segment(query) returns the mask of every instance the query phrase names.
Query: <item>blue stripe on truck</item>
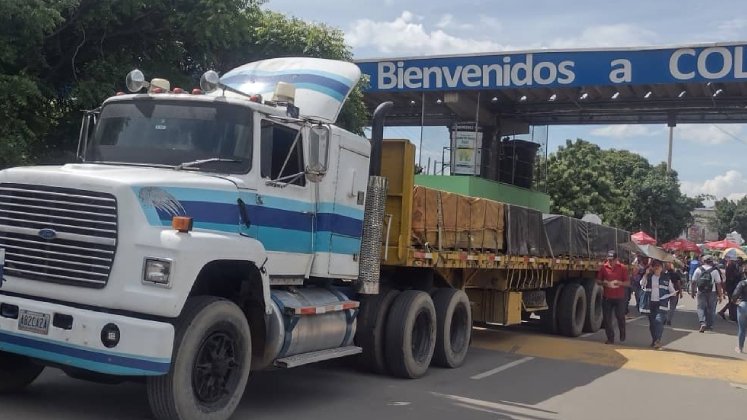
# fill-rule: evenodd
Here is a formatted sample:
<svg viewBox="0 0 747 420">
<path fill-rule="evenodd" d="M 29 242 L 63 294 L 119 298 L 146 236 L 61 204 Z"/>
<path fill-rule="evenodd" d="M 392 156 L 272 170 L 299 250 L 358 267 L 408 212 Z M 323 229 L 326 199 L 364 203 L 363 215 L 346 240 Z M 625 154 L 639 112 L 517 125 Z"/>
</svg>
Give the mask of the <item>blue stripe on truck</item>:
<svg viewBox="0 0 747 420">
<path fill-rule="evenodd" d="M 156 376 L 168 373 L 171 364 L 169 360 L 154 360 L 128 355 L 109 353 L 76 347 L 4 332 L 0 332 L 0 350 L 23 355 L 48 361 L 107 374 L 118 375 Z"/>
</svg>

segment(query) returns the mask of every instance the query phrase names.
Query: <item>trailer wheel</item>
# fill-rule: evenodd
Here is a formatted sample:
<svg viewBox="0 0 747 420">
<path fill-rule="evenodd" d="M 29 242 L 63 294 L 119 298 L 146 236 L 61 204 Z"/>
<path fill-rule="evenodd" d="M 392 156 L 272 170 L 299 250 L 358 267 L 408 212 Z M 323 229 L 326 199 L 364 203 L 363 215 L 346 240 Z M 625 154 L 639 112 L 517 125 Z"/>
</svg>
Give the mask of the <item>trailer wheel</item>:
<svg viewBox="0 0 747 420">
<path fill-rule="evenodd" d="M 368 371 L 381 374 L 386 373 L 387 369 L 385 355 L 385 333 L 387 317 L 390 308 L 396 297 L 401 293 L 397 290 L 388 290 L 376 295 L 365 295 L 360 300 L 361 304 L 359 313 L 355 338 L 355 342 L 363 351 L 358 360 L 361 368 Z"/>
<path fill-rule="evenodd" d="M 560 333 L 565 336 L 576 337 L 582 333 L 584 324 L 586 317 L 586 293 L 583 287 L 579 284 L 574 282 L 566 284 L 562 291 L 560 298 L 557 317 L 558 317 L 558 324 Z"/>
<path fill-rule="evenodd" d="M 548 309 L 544 311 L 540 314 L 540 320 L 544 331 L 551 334 L 559 334 L 558 321 L 558 307 L 564 284 L 560 283 L 553 288 L 547 290 L 547 299 Z"/>
<path fill-rule="evenodd" d="M 167 375 L 147 378 L 148 397 L 153 416 L 160 420 L 202 419 L 207 420 L 224 420 L 230 417 L 241 400 L 249 375 L 251 359 L 251 342 L 249 325 L 241 309 L 231 301 L 211 296 L 196 296 L 188 299 L 175 325 L 175 338 L 171 369 Z"/>
<path fill-rule="evenodd" d="M 583 281 L 583 286 L 586 294 L 587 306 L 587 313 L 583 330 L 585 332 L 596 332 L 601 328 L 603 320 L 603 313 L 602 309 L 603 297 L 603 288 L 597 284 L 594 279 L 587 279 Z"/>
<path fill-rule="evenodd" d="M 435 349 L 433 357 L 433 364 L 443 367 L 454 368 L 461 366 L 465 360 L 471 339 L 472 323 L 471 309 L 469 299 L 464 291 L 450 288 L 444 288 L 437 291 L 433 296 L 433 301 L 436 313 L 437 325 L 437 332 Z"/>
<path fill-rule="evenodd" d="M 29 385 L 41 374 L 44 369 L 43 365 L 35 363 L 32 359 L 28 357 L 0 351 L 0 394 L 12 393 L 21 391 Z"/>
<path fill-rule="evenodd" d="M 405 378 L 418 378 L 425 374 L 433 357 L 436 340 L 436 312 L 431 297 L 425 292 L 413 290 L 409 290 L 401 293 L 395 300 L 391 308 L 387 321 L 385 346 L 387 363 L 391 372 L 395 376 Z"/>
</svg>

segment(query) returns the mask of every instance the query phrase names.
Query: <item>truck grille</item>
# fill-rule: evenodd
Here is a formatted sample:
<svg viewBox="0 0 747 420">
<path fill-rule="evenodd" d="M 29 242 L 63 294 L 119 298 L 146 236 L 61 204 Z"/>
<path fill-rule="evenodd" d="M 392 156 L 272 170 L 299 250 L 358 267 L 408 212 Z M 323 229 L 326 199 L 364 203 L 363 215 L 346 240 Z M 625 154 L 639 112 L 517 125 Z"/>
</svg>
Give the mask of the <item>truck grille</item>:
<svg viewBox="0 0 747 420">
<path fill-rule="evenodd" d="M 114 258 L 117 242 L 117 204 L 114 195 L 83 190 L 35 185 L 0 183 L 0 247 L 5 249 L 4 275 L 21 278 L 101 289 L 106 285 Z"/>
</svg>

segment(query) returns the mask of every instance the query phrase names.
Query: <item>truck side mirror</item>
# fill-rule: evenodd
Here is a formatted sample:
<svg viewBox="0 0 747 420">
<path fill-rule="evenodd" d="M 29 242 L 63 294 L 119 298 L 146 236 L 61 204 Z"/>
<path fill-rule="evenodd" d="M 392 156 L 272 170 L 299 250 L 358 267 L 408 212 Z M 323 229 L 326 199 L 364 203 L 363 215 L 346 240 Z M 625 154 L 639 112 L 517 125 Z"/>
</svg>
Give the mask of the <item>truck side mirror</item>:
<svg viewBox="0 0 747 420">
<path fill-rule="evenodd" d="M 321 125 L 311 127 L 309 135 L 309 155 L 308 164 L 306 168 L 306 173 L 307 179 L 312 182 L 319 182 L 326 173 L 328 167 L 329 149 L 329 143 L 330 131 L 328 126 Z"/>
</svg>

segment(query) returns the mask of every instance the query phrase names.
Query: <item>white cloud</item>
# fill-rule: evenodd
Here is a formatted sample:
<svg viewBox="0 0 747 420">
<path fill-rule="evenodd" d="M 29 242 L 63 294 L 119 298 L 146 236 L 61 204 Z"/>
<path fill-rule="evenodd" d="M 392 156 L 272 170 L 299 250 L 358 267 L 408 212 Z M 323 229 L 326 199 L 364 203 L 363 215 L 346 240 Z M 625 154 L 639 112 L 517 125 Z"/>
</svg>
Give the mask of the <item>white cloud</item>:
<svg viewBox="0 0 747 420">
<path fill-rule="evenodd" d="M 641 125 L 617 124 L 619 125 L 609 125 L 593 129 L 590 133 L 593 135 L 618 139 L 634 137 L 648 136 L 653 135 L 654 131 L 645 126 Z"/>
<path fill-rule="evenodd" d="M 659 43 L 660 36 L 652 31 L 637 26 L 633 24 L 614 24 L 610 25 L 596 25 L 585 28 L 580 35 L 567 38 L 559 38 L 548 43 L 550 48 L 582 48 L 605 47 L 618 47 L 641 46 L 653 45 Z"/>
<path fill-rule="evenodd" d="M 713 145 L 717 145 L 738 144 L 744 140 L 743 130 L 744 126 L 740 124 L 717 125 L 709 124 L 683 124 L 676 127 L 674 133 L 675 140 L 682 139 L 696 144 Z"/>
<path fill-rule="evenodd" d="M 505 50 L 506 47 L 492 41 L 468 38 L 462 38 L 449 34 L 442 29 L 430 30 L 421 22 L 422 18 L 408 11 L 403 11 L 401 15 L 392 21 L 376 21 L 369 19 L 361 19 L 354 21 L 346 35 L 346 41 L 354 48 L 375 48 L 381 53 L 403 55 L 422 55 L 485 52 Z M 450 15 L 444 15 L 438 24 L 449 24 L 454 18 Z"/>
<path fill-rule="evenodd" d="M 473 29 L 474 25 L 470 23 L 459 22 L 455 20 L 453 14 L 444 14 L 439 21 L 435 26 L 440 29 L 449 30 L 447 29 L 469 30 Z"/>
<path fill-rule="evenodd" d="M 734 170 L 729 170 L 724 173 L 702 182 L 697 182 L 681 181 L 681 188 L 684 194 L 691 196 L 695 196 L 699 194 L 709 194 L 714 196 L 718 199 L 725 198 L 735 200 L 747 195 L 747 178 L 740 171 Z"/>
</svg>

